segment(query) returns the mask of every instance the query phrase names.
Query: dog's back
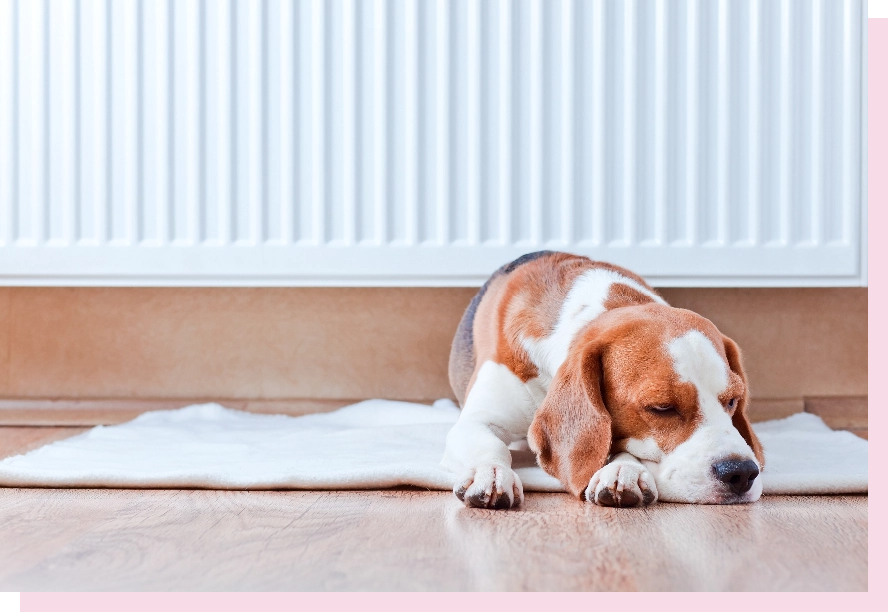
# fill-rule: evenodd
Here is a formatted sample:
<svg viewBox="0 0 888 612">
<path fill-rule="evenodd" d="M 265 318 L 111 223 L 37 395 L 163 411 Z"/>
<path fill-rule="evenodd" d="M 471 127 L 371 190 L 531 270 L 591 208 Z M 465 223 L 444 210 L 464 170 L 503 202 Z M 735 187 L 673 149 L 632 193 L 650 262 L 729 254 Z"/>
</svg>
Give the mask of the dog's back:
<svg viewBox="0 0 888 612">
<path fill-rule="evenodd" d="M 482 286 L 477 294 L 473 297 L 462 318 L 453 341 L 449 361 L 449 378 L 451 386 L 461 406 L 464 404 L 467 389 L 476 366 L 476 358 L 474 338 L 474 324 L 476 315 L 481 302 L 487 293 L 490 286 L 502 277 L 511 273 L 522 265 L 555 254 L 551 251 L 540 251 L 524 255 L 498 269 Z"/>
<path fill-rule="evenodd" d="M 516 344 L 519 335 L 545 336 L 551 332 L 558 320 L 562 304 L 576 279 L 585 271 L 598 268 L 608 269 L 633 280 L 650 289 L 641 278 L 625 269 L 607 263 L 594 261 L 586 257 L 562 252 L 540 251 L 524 255 L 497 270 L 480 289 L 466 310 L 454 338 L 449 361 L 449 375 L 451 386 L 462 407 L 479 363 L 479 351 L 485 353 L 481 357 L 507 364 L 520 378 L 525 379 L 522 370 L 526 370 L 529 378 L 535 376 L 536 366 L 528 360 L 524 348 Z"/>
</svg>

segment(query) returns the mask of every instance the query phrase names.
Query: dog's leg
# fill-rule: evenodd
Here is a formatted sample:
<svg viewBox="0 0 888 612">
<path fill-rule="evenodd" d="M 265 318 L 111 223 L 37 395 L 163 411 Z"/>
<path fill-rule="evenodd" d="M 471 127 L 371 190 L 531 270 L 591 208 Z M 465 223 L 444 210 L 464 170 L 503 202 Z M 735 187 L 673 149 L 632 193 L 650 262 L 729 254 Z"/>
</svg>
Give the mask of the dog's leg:
<svg viewBox="0 0 888 612">
<path fill-rule="evenodd" d="M 610 461 L 593 475 L 585 494 L 587 500 L 602 506 L 628 507 L 653 504 L 657 500 L 658 494 L 654 478 L 637 458 L 628 452 L 621 452 L 613 457 Z"/>
<path fill-rule="evenodd" d="M 487 508 L 507 509 L 523 502 L 523 487 L 518 477 L 511 468 L 511 456 L 507 444 L 525 437 L 535 409 L 535 402 L 522 381 L 504 365 L 487 361 L 480 368 L 457 423 L 448 434 L 443 464 L 459 476 L 454 488 L 455 495 L 468 506 Z"/>
</svg>

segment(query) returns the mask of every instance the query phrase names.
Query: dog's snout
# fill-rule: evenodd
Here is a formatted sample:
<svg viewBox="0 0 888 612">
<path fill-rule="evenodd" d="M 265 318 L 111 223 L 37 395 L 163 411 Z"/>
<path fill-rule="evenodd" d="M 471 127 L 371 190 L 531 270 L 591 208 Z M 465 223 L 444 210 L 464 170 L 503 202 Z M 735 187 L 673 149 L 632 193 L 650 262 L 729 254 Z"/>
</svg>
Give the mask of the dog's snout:
<svg viewBox="0 0 888 612">
<path fill-rule="evenodd" d="M 750 490 L 755 479 L 759 474 L 759 470 L 755 462 L 750 460 L 724 460 L 714 464 L 713 469 L 718 479 L 726 485 L 731 491 L 737 495 L 741 495 Z"/>
</svg>

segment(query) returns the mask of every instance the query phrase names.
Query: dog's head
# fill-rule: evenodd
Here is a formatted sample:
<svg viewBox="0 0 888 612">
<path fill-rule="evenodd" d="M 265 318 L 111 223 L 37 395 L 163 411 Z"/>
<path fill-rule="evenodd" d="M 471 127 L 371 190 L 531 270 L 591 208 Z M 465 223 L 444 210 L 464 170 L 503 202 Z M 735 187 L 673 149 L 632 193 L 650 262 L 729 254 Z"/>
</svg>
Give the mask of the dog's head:
<svg viewBox="0 0 888 612">
<path fill-rule="evenodd" d="M 582 496 L 593 474 L 602 467 L 611 453 L 626 451 L 641 459 L 655 479 L 661 501 L 705 503 L 740 503 L 756 501 L 762 493 L 761 479 L 757 477 L 764 464 L 763 452 L 745 413 L 749 395 L 739 349 L 708 320 L 692 312 L 657 304 L 616 309 L 605 313 L 578 334 L 530 428 L 528 439 L 542 467 L 565 484 L 572 494 Z"/>
</svg>

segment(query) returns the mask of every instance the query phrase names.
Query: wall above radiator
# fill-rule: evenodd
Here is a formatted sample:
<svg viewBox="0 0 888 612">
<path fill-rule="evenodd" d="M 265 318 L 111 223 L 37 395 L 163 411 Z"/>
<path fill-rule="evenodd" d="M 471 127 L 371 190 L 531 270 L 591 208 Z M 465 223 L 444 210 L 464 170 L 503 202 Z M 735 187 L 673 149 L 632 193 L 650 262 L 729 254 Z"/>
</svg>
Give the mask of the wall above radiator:
<svg viewBox="0 0 888 612">
<path fill-rule="evenodd" d="M 0 285 L 478 285 L 498 266 L 524 253 L 545 248 L 572 251 L 627 266 L 660 286 L 817 286 L 866 284 L 865 65 L 866 21 L 863 0 L 644 1 L 222 0 L 0 0 Z"/>
</svg>

